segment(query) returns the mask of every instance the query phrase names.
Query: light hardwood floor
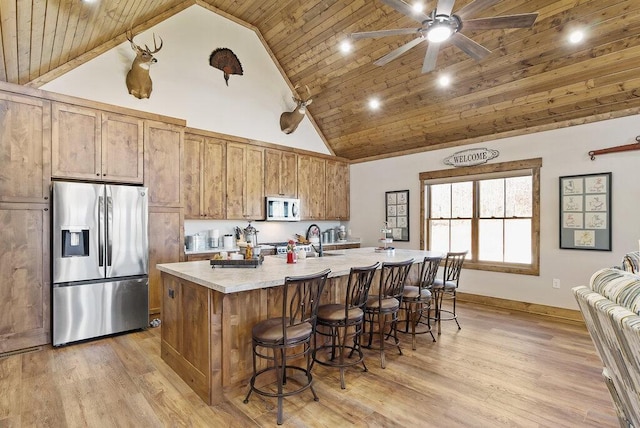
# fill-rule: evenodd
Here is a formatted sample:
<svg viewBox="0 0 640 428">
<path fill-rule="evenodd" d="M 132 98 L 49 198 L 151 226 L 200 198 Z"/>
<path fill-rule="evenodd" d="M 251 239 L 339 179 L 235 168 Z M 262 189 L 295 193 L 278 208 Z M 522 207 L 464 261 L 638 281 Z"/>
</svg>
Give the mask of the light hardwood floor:
<svg viewBox="0 0 640 428">
<path fill-rule="evenodd" d="M 338 371 L 318 365 L 314 366 L 314 379 L 320 401 L 314 402 L 310 391 L 284 400 L 284 426 L 335 427 L 339 426 L 398 427 L 618 427 L 610 396 L 601 377 L 601 363 L 585 327 L 579 324 L 460 302 L 458 311 L 462 330 L 458 331 L 452 322 L 443 323 L 443 333 L 434 344 L 428 335 L 420 336 L 417 351 L 411 351 L 410 336 L 403 336 L 403 356 L 391 350 L 387 354 L 387 369 L 381 369 L 377 352 L 367 351 L 368 373 L 354 367 L 346 372 L 347 390 L 340 390 Z M 208 407 L 160 358 L 159 328 L 55 349 L 50 348 L 0 359 L 0 427 L 63 427 L 260 426 L 276 426 L 276 400 L 253 394 L 248 404 L 242 402 L 247 390 L 244 385 L 226 392 L 227 402 L 215 407 Z"/>
</svg>

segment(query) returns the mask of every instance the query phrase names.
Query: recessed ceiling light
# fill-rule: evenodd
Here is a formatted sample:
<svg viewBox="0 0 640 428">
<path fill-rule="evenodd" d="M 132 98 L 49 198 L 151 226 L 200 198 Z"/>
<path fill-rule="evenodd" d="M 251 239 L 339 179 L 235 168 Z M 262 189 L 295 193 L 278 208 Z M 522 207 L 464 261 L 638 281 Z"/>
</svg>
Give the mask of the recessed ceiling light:
<svg viewBox="0 0 640 428">
<path fill-rule="evenodd" d="M 569 41 L 573 44 L 575 44 L 579 43 L 584 40 L 585 34 L 583 30 L 575 30 L 570 33 L 569 37 Z"/>
<path fill-rule="evenodd" d="M 352 45 L 350 41 L 348 40 L 343 40 L 340 44 L 340 51 L 343 53 L 349 53 L 352 49 Z"/>
<path fill-rule="evenodd" d="M 376 98 L 371 98 L 368 103 L 370 109 L 375 110 L 379 109 L 380 105 L 381 105 L 380 101 Z"/>
<path fill-rule="evenodd" d="M 447 87 L 450 85 L 451 81 L 450 77 L 447 75 L 443 75 L 438 78 L 438 84 L 442 87 Z"/>
<path fill-rule="evenodd" d="M 412 8 L 415 13 L 422 13 L 424 10 L 424 4 L 421 2 L 417 1 L 413 4 Z"/>
</svg>

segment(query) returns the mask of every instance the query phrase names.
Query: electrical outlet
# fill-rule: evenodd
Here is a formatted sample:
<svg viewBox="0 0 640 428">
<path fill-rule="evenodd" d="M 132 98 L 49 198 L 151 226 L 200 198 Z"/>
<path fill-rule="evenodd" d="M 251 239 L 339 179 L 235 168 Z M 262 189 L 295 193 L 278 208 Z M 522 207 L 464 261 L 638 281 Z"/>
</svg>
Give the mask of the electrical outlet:
<svg viewBox="0 0 640 428">
<path fill-rule="evenodd" d="M 552 287 L 555 289 L 559 289 L 560 287 L 560 279 L 554 278 L 552 282 Z"/>
</svg>

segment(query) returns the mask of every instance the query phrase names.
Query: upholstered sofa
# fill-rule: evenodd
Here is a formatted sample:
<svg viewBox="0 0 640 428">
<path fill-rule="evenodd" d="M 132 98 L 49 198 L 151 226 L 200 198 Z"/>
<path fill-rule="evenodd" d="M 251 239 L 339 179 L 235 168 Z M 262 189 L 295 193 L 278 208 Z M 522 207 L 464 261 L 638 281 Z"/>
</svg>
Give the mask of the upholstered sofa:
<svg viewBox="0 0 640 428">
<path fill-rule="evenodd" d="M 588 287 L 584 286 L 574 287 L 573 291 L 590 334 L 604 365 L 603 374 L 613 400 L 621 426 L 640 428 L 640 275 L 617 268 L 605 268 L 594 273 Z M 623 268 L 630 267 L 623 262 Z"/>
</svg>

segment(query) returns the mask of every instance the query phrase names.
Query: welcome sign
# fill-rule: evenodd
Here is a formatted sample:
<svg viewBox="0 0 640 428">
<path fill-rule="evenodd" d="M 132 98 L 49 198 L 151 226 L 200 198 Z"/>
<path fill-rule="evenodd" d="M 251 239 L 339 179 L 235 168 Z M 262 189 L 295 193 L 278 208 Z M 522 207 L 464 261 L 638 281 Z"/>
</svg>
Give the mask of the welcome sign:
<svg viewBox="0 0 640 428">
<path fill-rule="evenodd" d="M 461 167 L 478 165 L 486 162 L 499 156 L 499 151 L 485 148 L 478 148 L 476 149 L 469 149 L 454 153 L 454 154 L 444 159 L 444 163 L 456 167 Z"/>
</svg>

